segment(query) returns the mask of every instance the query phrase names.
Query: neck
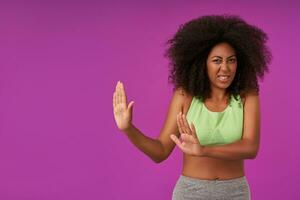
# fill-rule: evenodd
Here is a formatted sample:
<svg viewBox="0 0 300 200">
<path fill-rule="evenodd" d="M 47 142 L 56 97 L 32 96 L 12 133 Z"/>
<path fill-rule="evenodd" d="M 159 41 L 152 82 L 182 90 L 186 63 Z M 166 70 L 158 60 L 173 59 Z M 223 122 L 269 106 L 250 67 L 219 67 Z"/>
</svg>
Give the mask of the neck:
<svg viewBox="0 0 300 200">
<path fill-rule="evenodd" d="M 228 95 L 226 89 L 216 88 L 212 88 L 211 91 L 211 97 L 210 99 L 214 101 L 220 102 L 223 101 L 228 98 Z"/>
</svg>

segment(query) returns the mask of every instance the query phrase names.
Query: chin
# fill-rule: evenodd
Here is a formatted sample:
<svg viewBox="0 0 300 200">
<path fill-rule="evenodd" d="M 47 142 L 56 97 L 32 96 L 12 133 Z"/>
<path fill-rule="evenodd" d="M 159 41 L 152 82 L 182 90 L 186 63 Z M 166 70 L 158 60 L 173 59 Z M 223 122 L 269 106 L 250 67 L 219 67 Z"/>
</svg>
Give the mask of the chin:
<svg viewBox="0 0 300 200">
<path fill-rule="evenodd" d="M 222 83 L 224 84 L 220 83 L 216 84 L 217 86 L 218 87 L 224 89 L 230 88 L 228 87 L 231 85 L 231 81 L 230 83 Z"/>
</svg>

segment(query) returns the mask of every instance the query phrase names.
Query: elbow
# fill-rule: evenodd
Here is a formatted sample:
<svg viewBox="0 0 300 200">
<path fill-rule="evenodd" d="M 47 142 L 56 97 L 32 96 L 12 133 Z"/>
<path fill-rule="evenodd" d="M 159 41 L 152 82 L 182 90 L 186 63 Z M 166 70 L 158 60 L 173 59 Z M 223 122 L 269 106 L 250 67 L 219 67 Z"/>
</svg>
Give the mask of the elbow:
<svg viewBox="0 0 300 200">
<path fill-rule="evenodd" d="M 164 161 L 168 158 L 168 155 L 163 151 L 161 152 L 160 153 L 160 154 L 155 157 L 152 157 L 152 160 L 156 163 L 158 164 L 163 162 Z"/>
<path fill-rule="evenodd" d="M 161 147 L 159 151 L 156 153 L 155 157 L 150 158 L 154 161 L 154 163 L 158 164 L 162 162 L 167 159 L 168 155 L 168 154 L 165 149 L 161 142 L 160 143 L 160 147 Z"/>
<path fill-rule="evenodd" d="M 247 159 L 255 159 L 257 156 L 259 149 L 259 143 L 250 141 L 246 141 L 246 149 L 245 147 L 246 152 L 245 152 L 247 156 Z"/>
<path fill-rule="evenodd" d="M 256 153 L 251 153 L 248 157 L 248 159 L 255 159 L 257 155 Z"/>
<path fill-rule="evenodd" d="M 153 158 L 151 159 L 155 162 L 154 163 L 158 164 L 163 162 L 165 159 L 166 158 Z"/>
<path fill-rule="evenodd" d="M 258 152 L 258 148 L 253 148 L 250 152 L 249 159 L 255 159 L 257 156 Z"/>
<path fill-rule="evenodd" d="M 162 162 L 164 160 L 158 159 L 151 159 L 155 162 L 154 163 L 158 164 Z"/>
</svg>

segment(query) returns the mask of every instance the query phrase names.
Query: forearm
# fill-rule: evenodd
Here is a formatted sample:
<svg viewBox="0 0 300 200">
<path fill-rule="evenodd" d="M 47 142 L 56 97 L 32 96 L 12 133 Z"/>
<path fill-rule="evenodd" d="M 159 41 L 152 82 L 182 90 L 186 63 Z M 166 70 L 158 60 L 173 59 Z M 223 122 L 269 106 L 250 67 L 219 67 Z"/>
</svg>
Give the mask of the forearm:
<svg viewBox="0 0 300 200">
<path fill-rule="evenodd" d="M 224 145 L 214 146 L 204 146 L 203 151 L 203 156 L 228 160 L 249 159 L 254 159 L 256 156 L 258 149 L 258 147 L 254 145 L 251 141 L 244 140 L 240 140 L 233 143 Z"/>
<path fill-rule="evenodd" d="M 157 163 L 161 162 L 164 158 L 164 152 L 163 147 L 160 141 L 151 138 L 146 136 L 142 132 L 132 125 L 128 130 L 124 131 L 124 132 L 131 142 L 140 150 L 149 157 L 155 162 Z"/>
</svg>

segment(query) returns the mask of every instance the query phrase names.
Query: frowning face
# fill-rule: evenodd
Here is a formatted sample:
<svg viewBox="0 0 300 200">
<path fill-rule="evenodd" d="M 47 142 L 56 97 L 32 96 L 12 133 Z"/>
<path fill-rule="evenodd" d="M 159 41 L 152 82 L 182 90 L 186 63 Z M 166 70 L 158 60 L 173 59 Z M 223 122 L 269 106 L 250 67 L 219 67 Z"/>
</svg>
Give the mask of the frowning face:
<svg viewBox="0 0 300 200">
<path fill-rule="evenodd" d="M 237 63 L 237 59 L 235 51 L 232 46 L 231 46 L 227 43 L 223 42 L 214 46 L 208 56 L 206 64 L 207 66 L 207 73 L 210 81 L 211 87 L 219 88 L 224 89 L 228 88 L 234 79 L 236 73 Z"/>
</svg>

